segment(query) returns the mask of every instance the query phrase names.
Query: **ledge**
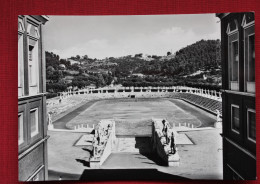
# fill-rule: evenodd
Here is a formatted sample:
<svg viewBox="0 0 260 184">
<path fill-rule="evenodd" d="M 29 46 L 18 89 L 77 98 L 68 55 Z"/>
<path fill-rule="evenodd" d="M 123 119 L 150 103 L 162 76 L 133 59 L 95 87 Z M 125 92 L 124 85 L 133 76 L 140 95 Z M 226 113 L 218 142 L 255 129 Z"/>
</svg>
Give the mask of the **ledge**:
<svg viewBox="0 0 260 184">
<path fill-rule="evenodd" d="M 47 96 L 45 95 L 48 93 L 37 93 L 39 94 L 31 95 L 30 95 L 18 97 L 18 101 L 21 101 L 34 98 L 39 97 Z"/>
<path fill-rule="evenodd" d="M 246 96 L 255 97 L 255 93 L 243 92 L 239 91 L 227 90 L 222 90 L 223 92 L 231 94 L 234 94 Z"/>
<path fill-rule="evenodd" d="M 230 139 L 226 137 L 223 136 L 224 141 L 225 140 L 240 150 L 249 156 L 256 160 L 256 156 L 251 153 L 247 150 L 242 147 Z"/>
<path fill-rule="evenodd" d="M 34 149 L 36 148 L 41 144 L 47 141 L 47 139 L 51 136 L 47 136 L 45 137 L 30 147 L 26 150 L 20 154 L 18 156 L 18 160 L 19 160 L 28 154 Z"/>
</svg>

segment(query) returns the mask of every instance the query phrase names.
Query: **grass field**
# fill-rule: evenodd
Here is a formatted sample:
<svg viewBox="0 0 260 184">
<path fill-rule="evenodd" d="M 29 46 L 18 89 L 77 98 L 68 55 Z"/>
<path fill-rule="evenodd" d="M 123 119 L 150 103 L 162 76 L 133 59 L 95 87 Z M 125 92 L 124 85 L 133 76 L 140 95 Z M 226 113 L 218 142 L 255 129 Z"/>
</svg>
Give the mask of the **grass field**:
<svg viewBox="0 0 260 184">
<path fill-rule="evenodd" d="M 151 134 L 151 118 L 165 118 L 169 121 L 171 125 L 175 124 L 177 125 L 180 123 L 189 123 L 194 125 L 194 127 L 213 126 L 214 122 L 214 117 L 209 117 L 208 113 L 206 113 L 195 107 L 181 100 L 171 99 L 172 100 L 164 99 L 110 99 L 108 100 L 103 100 L 87 105 L 78 112 L 76 116 L 72 114 L 67 116 L 68 121 L 63 120 L 63 121 L 69 129 L 73 129 L 74 126 L 82 124 L 87 124 L 91 126 L 98 123 L 102 119 L 112 119 L 116 120 L 117 134 L 128 135 L 146 135 Z M 73 118 L 68 116 L 74 116 Z"/>
</svg>

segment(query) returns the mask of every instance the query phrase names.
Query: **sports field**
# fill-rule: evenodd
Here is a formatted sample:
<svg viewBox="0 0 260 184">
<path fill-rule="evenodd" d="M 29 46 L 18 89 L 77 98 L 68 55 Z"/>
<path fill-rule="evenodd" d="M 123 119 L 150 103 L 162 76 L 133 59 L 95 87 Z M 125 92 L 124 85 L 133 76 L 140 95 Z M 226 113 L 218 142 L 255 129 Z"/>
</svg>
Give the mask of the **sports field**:
<svg viewBox="0 0 260 184">
<path fill-rule="evenodd" d="M 108 100 L 102 100 L 94 102 L 88 103 L 78 109 L 58 120 L 54 124 L 55 128 L 66 127 L 73 130 L 75 126 L 83 124 L 91 126 L 95 125 L 102 119 L 113 119 L 116 121 L 117 133 L 123 135 L 147 135 L 151 133 L 151 128 L 147 128 L 151 125 L 151 118 L 165 118 L 169 121 L 171 125 L 177 125 L 187 123 L 191 124 L 195 127 L 203 127 L 207 126 L 212 127 L 215 121 L 215 117 L 194 106 L 187 103 L 181 100 L 173 99 L 110 99 Z"/>
</svg>

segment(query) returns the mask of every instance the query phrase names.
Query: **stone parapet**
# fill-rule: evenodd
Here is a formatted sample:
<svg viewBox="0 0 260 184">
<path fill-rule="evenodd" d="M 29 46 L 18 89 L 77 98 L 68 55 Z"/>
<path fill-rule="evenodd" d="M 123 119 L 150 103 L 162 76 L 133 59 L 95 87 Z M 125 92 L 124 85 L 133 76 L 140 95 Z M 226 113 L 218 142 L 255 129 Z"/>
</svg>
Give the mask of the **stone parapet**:
<svg viewBox="0 0 260 184">
<path fill-rule="evenodd" d="M 153 119 L 153 123 L 152 140 L 152 148 L 154 153 L 158 155 L 165 164 L 165 165 L 170 166 L 179 166 L 180 160 L 180 159 L 177 148 L 175 145 L 175 154 L 171 153 L 171 142 L 166 140 L 167 139 L 162 130 L 163 130 L 163 126 L 164 126 L 162 122 L 163 119 Z M 177 133 L 173 130 L 172 129 L 168 129 L 168 133 L 166 135 L 170 136 L 171 135 Z M 169 123 L 166 120 L 165 124 Z"/>
<path fill-rule="evenodd" d="M 109 156 L 112 152 L 113 148 L 115 144 L 115 122 L 112 120 L 101 120 L 100 122 L 95 129 L 95 133 L 93 145 L 94 146 L 93 151 L 93 155 L 90 159 L 90 167 L 96 169 L 100 168 L 100 167 Z"/>
</svg>

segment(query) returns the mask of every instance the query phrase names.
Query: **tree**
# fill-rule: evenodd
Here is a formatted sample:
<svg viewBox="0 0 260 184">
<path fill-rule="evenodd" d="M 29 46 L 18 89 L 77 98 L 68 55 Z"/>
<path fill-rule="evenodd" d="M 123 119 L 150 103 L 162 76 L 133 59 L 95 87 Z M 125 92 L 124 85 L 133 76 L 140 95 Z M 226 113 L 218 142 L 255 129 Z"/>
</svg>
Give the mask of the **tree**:
<svg viewBox="0 0 260 184">
<path fill-rule="evenodd" d="M 75 64 L 71 65 L 71 69 L 73 70 L 77 70 L 78 72 L 79 68 L 79 66 L 76 62 Z"/>
<path fill-rule="evenodd" d="M 64 59 L 60 59 L 60 64 L 63 64 L 67 67 L 65 68 L 70 68 L 71 64 L 69 63 L 71 62 Z"/>
<path fill-rule="evenodd" d="M 47 75 L 47 76 L 52 75 L 55 70 L 52 66 L 48 66 L 46 71 Z"/>
<path fill-rule="evenodd" d="M 152 58 L 155 59 L 159 59 L 159 56 L 155 55 L 152 55 Z"/>
<path fill-rule="evenodd" d="M 89 59 L 88 58 L 88 55 L 84 55 L 83 58 L 85 60 Z"/>
<path fill-rule="evenodd" d="M 102 86 L 105 85 L 105 81 L 103 75 L 102 74 L 98 74 L 98 79 L 100 82 L 101 87 Z"/>
<path fill-rule="evenodd" d="M 135 54 L 135 57 L 137 57 L 141 58 L 143 54 L 141 53 L 137 54 Z"/>
</svg>

